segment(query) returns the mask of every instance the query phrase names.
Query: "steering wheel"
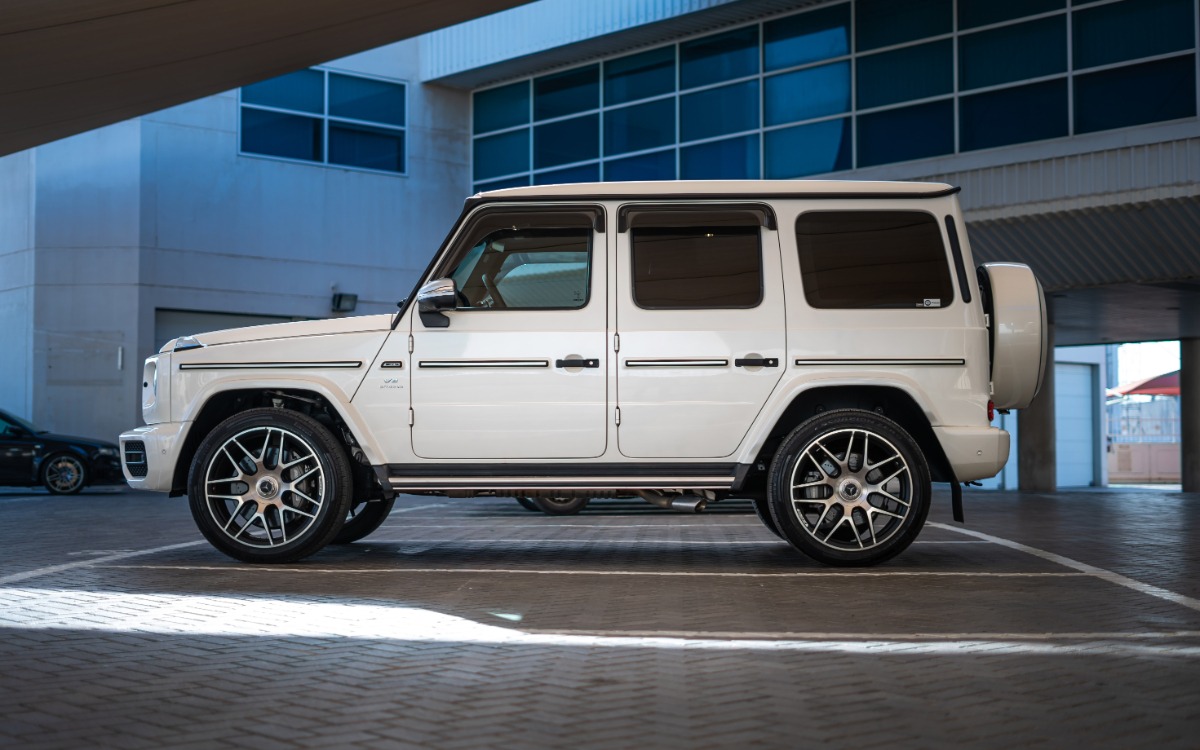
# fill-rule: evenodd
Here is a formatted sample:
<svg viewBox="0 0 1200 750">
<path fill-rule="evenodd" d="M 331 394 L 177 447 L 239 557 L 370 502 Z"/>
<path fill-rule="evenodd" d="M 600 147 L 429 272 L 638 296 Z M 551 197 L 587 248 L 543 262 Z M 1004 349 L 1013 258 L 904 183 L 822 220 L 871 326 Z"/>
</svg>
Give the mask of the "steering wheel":
<svg viewBox="0 0 1200 750">
<path fill-rule="evenodd" d="M 489 274 L 483 274 L 481 278 L 484 286 L 493 302 L 492 308 L 506 308 L 507 304 L 501 295 L 492 280 Z"/>
</svg>

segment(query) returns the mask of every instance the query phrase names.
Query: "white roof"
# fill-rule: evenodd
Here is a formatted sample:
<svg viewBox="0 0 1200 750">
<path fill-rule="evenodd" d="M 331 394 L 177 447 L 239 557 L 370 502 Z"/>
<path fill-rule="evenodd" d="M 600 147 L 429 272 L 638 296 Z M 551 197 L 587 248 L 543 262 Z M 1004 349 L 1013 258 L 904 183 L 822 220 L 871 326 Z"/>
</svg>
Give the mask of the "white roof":
<svg viewBox="0 0 1200 750">
<path fill-rule="evenodd" d="M 739 196 L 792 195 L 799 197 L 810 194 L 906 194 L 917 195 L 941 192 L 952 188 L 946 183 L 883 181 L 819 180 L 712 180 L 708 181 L 646 181 L 557 184 L 500 189 L 477 194 L 488 199 L 518 198 L 525 200 L 532 198 L 602 197 L 617 196 L 677 197 L 682 195 L 699 197 L 711 195 L 715 197 Z"/>
</svg>

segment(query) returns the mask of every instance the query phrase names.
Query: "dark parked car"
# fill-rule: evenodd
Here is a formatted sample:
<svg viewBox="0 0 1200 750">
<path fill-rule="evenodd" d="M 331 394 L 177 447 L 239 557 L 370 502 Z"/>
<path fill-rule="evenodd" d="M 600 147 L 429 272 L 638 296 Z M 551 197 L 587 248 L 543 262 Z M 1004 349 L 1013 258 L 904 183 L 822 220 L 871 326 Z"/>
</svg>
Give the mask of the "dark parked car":
<svg viewBox="0 0 1200 750">
<path fill-rule="evenodd" d="M 0 486 L 33 486 L 42 485 L 53 494 L 74 494 L 89 485 L 123 483 L 118 447 L 113 443 L 92 439 L 58 435 L 39 430 L 26 421 L 0 410 Z"/>
</svg>

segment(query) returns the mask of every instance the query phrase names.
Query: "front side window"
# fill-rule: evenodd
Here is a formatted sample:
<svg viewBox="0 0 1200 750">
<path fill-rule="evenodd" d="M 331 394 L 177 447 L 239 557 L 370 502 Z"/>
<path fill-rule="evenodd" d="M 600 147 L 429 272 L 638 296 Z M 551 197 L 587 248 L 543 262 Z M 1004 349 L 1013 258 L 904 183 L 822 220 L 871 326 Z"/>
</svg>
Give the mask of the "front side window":
<svg viewBox="0 0 1200 750">
<path fill-rule="evenodd" d="M 662 227 L 646 226 L 631 229 L 634 302 L 640 307 L 648 309 L 697 309 L 752 308 L 762 301 L 762 265 L 759 226 Z"/>
<path fill-rule="evenodd" d="M 937 221 L 931 214 L 915 211 L 816 211 L 802 214 L 796 222 L 797 243 L 806 299 L 812 307 L 826 309 L 909 308 L 940 308 L 950 304 L 954 296 L 945 248 Z"/>
<path fill-rule="evenodd" d="M 269 156 L 402 174 L 406 172 L 406 134 L 407 108 L 405 84 L 317 69 L 306 69 L 243 87 L 241 91 L 241 117 L 240 148 L 242 153 Z"/>
<path fill-rule="evenodd" d="M 585 215 L 564 215 L 557 218 L 549 217 L 543 221 L 514 220 L 501 216 L 485 218 L 473 227 L 457 258 L 452 259 L 443 275 L 455 280 L 459 295 L 458 309 L 578 309 L 586 306 L 589 296 L 592 226 Z"/>
</svg>

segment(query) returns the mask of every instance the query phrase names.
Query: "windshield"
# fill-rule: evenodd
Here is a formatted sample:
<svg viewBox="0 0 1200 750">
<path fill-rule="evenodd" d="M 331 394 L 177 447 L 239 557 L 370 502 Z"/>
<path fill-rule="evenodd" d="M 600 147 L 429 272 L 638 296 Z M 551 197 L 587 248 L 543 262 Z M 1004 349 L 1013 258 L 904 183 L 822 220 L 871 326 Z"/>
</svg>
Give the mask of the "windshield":
<svg viewBox="0 0 1200 750">
<path fill-rule="evenodd" d="M 40 432 L 33 424 L 25 420 L 9 414 L 0 412 L 0 431 L 9 425 L 16 425 L 31 433 L 36 433 Z"/>
</svg>

